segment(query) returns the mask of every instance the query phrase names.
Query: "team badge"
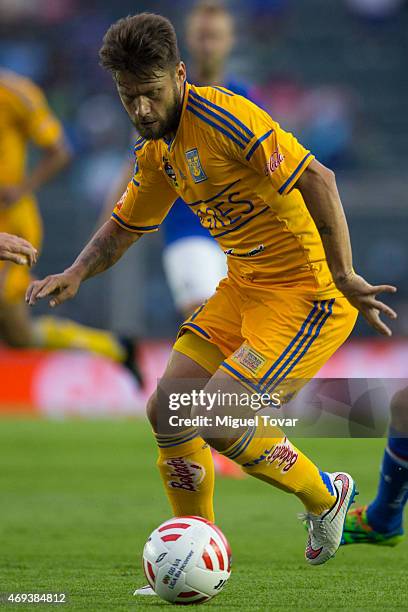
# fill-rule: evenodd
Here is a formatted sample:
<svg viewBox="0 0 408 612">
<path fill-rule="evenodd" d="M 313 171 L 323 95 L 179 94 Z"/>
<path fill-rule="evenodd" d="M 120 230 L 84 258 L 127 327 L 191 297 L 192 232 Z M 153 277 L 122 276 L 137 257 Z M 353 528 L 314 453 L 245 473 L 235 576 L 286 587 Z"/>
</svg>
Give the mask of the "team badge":
<svg viewBox="0 0 408 612">
<path fill-rule="evenodd" d="M 205 173 L 202 167 L 197 148 L 195 148 L 190 150 L 185 153 L 190 172 L 193 179 L 195 183 L 199 183 L 204 181 L 208 178 Z"/>
</svg>

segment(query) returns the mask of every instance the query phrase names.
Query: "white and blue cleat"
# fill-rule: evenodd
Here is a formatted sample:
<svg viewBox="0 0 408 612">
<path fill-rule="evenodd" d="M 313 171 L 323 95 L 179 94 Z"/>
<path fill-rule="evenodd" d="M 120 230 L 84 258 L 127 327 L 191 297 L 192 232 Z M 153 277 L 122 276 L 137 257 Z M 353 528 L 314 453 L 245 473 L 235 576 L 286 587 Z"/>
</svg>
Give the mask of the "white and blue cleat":
<svg viewBox="0 0 408 612">
<path fill-rule="evenodd" d="M 353 478 L 349 474 L 342 472 L 326 473 L 330 483 L 328 483 L 337 499 L 331 507 L 331 508 L 318 515 L 307 512 L 299 516 L 304 522 L 308 531 L 308 538 L 305 553 L 305 557 L 308 563 L 312 565 L 319 565 L 325 563 L 335 555 L 342 541 L 343 532 L 347 513 L 349 508 L 353 502 L 356 494 L 357 494 Z"/>
</svg>

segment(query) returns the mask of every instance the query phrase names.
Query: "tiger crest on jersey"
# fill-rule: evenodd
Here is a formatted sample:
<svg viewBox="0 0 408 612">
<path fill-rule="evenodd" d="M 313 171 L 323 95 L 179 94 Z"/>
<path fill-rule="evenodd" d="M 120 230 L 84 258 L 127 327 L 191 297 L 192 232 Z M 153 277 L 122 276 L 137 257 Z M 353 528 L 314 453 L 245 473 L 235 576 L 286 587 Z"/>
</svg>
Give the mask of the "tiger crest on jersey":
<svg viewBox="0 0 408 612">
<path fill-rule="evenodd" d="M 190 172 L 194 182 L 199 183 L 204 181 L 208 178 L 205 173 L 202 167 L 197 148 L 193 148 L 185 153 Z"/>
</svg>

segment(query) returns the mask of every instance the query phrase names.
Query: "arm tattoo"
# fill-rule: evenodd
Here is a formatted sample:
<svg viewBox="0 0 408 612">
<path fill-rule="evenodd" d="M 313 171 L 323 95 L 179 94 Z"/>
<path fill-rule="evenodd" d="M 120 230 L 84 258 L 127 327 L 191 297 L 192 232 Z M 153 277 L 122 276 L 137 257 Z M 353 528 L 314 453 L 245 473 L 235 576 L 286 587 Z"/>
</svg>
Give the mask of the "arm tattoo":
<svg viewBox="0 0 408 612">
<path fill-rule="evenodd" d="M 317 227 L 320 236 L 324 235 L 331 236 L 332 234 L 332 227 L 323 223 L 323 224 Z"/>
<path fill-rule="evenodd" d="M 94 237 L 84 249 L 77 259 L 74 265 L 78 265 L 83 271 L 83 278 L 84 280 L 104 271 L 113 265 L 122 255 L 130 245 L 129 240 L 123 240 L 124 234 L 119 235 L 115 233 L 111 233 L 104 232 L 102 228 Z"/>
<path fill-rule="evenodd" d="M 118 252 L 118 242 L 115 236 L 110 235 L 106 236 L 96 236 L 85 250 L 79 261 L 87 269 L 87 276 L 92 276 L 97 273 L 105 270 L 114 264 L 120 256 L 121 252 Z"/>
</svg>

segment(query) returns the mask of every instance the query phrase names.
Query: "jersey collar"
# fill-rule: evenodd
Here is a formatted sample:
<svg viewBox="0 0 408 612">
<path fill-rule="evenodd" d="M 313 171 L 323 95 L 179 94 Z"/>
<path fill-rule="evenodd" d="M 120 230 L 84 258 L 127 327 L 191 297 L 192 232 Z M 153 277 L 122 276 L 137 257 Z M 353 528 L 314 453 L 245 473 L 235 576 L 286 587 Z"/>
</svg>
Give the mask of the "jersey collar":
<svg viewBox="0 0 408 612">
<path fill-rule="evenodd" d="M 172 139 L 168 140 L 164 138 L 161 140 L 165 143 L 167 147 L 169 152 L 174 148 L 174 144 L 181 130 L 181 126 L 187 104 L 188 99 L 189 95 L 189 91 L 191 86 L 185 79 L 184 84 L 182 107 L 178 127 L 175 135 Z"/>
</svg>

